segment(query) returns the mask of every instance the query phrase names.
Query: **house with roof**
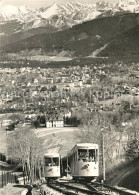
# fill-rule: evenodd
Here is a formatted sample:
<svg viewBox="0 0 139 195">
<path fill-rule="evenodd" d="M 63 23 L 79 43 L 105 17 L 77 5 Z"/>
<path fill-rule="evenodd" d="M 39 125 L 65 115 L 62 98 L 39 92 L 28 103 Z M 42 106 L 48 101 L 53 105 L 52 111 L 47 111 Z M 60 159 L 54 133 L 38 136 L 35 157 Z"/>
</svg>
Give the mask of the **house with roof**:
<svg viewBox="0 0 139 195">
<path fill-rule="evenodd" d="M 50 117 L 46 118 L 46 126 L 47 128 L 58 127 L 64 127 L 64 121 L 63 117 L 60 117 L 56 116 L 54 117 Z"/>
<path fill-rule="evenodd" d="M 53 119 L 53 127 L 64 127 L 64 122 L 63 117 L 57 117 Z"/>
</svg>

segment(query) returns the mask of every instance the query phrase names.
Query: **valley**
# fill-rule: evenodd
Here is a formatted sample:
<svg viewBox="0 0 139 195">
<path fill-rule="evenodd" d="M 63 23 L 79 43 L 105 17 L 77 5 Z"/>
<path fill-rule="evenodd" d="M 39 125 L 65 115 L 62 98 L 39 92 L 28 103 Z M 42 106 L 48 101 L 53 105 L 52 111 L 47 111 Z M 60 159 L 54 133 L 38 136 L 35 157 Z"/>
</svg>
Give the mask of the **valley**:
<svg viewBox="0 0 139 195">
<path fill-rule="evenodd" d="M 30 33 L 26 34 L 13 37 L 13 34 L 11 37 L 11 41 L 8 42 L 9 39 L 7 39 L 7 45 L 3 40 L 0 50 L 1 56 L 10 59 L 26 59 L 31 60 L 50 61 L 60 61 L 59 57 L 65 58 L 64 60 L 71 58 L 83 58 L 95 54 L 95 57 L 117 57 L 115 58 L 123 57 L 127 57 L 128 55 L 137 57 L 139 49 L 139 35 L 138 31 L 139 23 L 139 13 L 127 13 L 127 14 L 108 17 L 99 18 L 76 25 L 71 28 L 56 32 L 51 32 L 47 31 L 45 34 L 43 31 L 45 29 L 41 29 L 40 33 L 36 31 L 30 35 Z M 42 56 L 34 57 L 34 53 L 36 55 L 42 55 Z M 63 59 L 60 60 L 63 61 Z"/>
<path fill-rule="evenodd" d="M 139 0 L 117 0 L 117 2 L 110 3 L 105 1 L 95 1 L 83 3 L 83 0 L 77 1 L 71 0 L 62 4 L 62 0 L 53 0 L 57 3 L 52 4 L 47 1 L 25 1 L 25 5 L 21 5 L 20 1 L 8 4 L 8 0 L 1 0 L 0 5 L 0 112 L 0 158 L 2 164 L 14 163 L 19 169 L 23 170 L 23 182 L 32 186 L 37 184 L 36 195 L 39 193 L 37 183 L 42 181 L 45 177 L 44 170 L 47 165 L 44 159 L 45 152 L 58 152 L 62 157 L 66 157 L 69 151 L 76 143 L 94 143 L 99 145 L 99 156 L 98 153 L 98 149 L 82 149 L 87 151 L 85 157 L 88 157 L 88 150 L 92 150 L 91 160 L 95 161 L 99 158 L 99 180 L 110 185 L 126 186 L 133 190 L 138 190 L 128 177 L 124 181 L 125 173 L 130 169 L 128 165 L 137 160 L 139 156 L 139 135 L 138 131 L 139 127 L 138 123 L 139 115 L 139 60 Z M 3 173 L 5 166 L 2 170 L 2 181 L 0 187 L 4 187 L 9 182 Z M 63 159 L 68 168 L 69 159 Z M 79 159 L 77 155 L 73 155 L 78 163 Z M 62 168 L 66 174 L 70 173 L 64 168 Z M 92 163 L 85 158 L 85 163 Z M 22 181 L 18 174 L 18 182 Z M 135 172 L 136 167 L 132 166 Z M 133 176 L 138 179 L 138 175 Z M 92 174 L 91 179 L 95 177 Z M 80 154 L 79 149 L 77 154 Z"/>
</svg>

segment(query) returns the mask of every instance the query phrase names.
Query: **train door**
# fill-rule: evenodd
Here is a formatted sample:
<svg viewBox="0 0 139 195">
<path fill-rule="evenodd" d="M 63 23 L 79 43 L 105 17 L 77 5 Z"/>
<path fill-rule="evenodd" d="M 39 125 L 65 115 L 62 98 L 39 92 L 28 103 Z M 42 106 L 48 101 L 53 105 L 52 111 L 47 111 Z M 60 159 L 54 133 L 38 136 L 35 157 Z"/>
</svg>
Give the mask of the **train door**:
<svg viewBox="0 0 139 195">
<path fill-rule="evenodd" d="M 94 176 L 98 176 L 99 174 L 99 164 L 98 153 L 98 149 L 89 149 L 89 162 L 92 162 L 93 168 L 93 174 Z"/>
</svg>

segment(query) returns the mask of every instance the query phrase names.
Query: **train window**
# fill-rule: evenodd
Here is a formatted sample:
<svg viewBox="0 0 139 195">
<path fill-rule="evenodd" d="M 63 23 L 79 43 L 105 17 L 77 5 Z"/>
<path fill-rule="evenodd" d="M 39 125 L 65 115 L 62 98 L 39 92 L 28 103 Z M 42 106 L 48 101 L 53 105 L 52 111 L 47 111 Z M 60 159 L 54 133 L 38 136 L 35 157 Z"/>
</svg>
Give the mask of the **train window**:
<svg viewBox="0 0 139 195">
<path fill-rule="evenodd" d="M 89 152 L 89 161 L 92 162 L 96 161 L 97 154 L 97 150 L 93 149 L 90 149 Z"/>
<path fill-rule="evenodd" d="M 45 158 L 45 166 L 52 166 L 52 159 L 50 158 Z"/>
<path fill-rule="evenodd" d="M 98 150 L 92 149 L 86 150 L 88 149 L 79 149 L 78 152 L 78 161 L 87 162 L 96 162 Z"/>
<path fill-rule="evenodd" d="M 78 149 L 78 161 L 88 162 L 89 156 L 88 150 L 86 149 Z"/>
<path fill-rule="evenodd" d="M 54 159 L 53 157 L 53 166 L 59 166 L 59 158 L 55 157 Z"/>
</svg>

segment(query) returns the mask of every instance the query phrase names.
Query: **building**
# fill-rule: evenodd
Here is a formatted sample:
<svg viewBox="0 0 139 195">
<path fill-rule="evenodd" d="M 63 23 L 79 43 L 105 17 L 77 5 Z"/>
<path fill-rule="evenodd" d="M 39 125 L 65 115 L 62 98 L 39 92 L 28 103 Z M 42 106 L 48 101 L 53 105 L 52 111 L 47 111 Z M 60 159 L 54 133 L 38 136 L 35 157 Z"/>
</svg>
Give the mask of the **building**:
<svg viewBox="0 0 139 195">
<path fill-rule="evenodd" d="M 49 118 L 47 118 L 46 121 L 46 126 L 47 128 L 58 127 L 64 127 L 64 119 L 61 117 L 52 117 L 54 118 L 51 117 Z"/>
</svg>

